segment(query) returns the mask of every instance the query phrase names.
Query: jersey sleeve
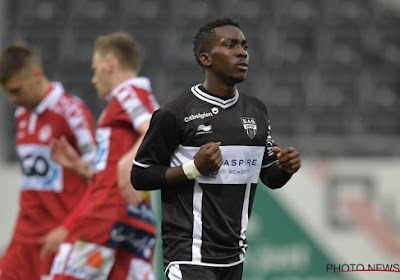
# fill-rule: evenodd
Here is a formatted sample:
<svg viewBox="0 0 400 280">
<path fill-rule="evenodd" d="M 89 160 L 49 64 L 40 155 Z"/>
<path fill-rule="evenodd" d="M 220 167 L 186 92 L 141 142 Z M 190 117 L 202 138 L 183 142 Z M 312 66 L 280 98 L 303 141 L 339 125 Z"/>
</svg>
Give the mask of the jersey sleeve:
<svg viewBox="0 0 400 280">
<path fill-rule="evenodd" d="M 78 149 L 82 158 L 86 162 L 93 162 L 95 158 L 96 154 L 96 145 L 94 133 L 94 123 L 92 115 L 88 108 L 82 102 L 78 102 L 74 104 L 76 105 L 75 109 L 71 115 L 67 120 L 69 126 L 76 140 L 77 146 Z"/>
<path fill-rule="evenodd" d="M 134 129 L 136 130 L 145 122 L 151 119 L 152 113 L 152 107 L 155 107 L 144 103 L 147 99 L 148 102 L 151 93 L 145 90 L 141 89 L 135 89 L 129 88 L 117 94 L 116 97 L 118 101 L 128 117 L 130 122 L 132 123 Z"/>
<path fill-rule="evenodd" d="M 170 158 L 176 148 L 179 144 L 178 131 L 176 117 L 174 113 L 168 110 L 162 109 L 158 109 L 153 115 L 151 119 L 150 126 L 146 134 L 134 160 L 134 164 L 144 168 L 154 165 L 170 166 Z"/>
</svg>

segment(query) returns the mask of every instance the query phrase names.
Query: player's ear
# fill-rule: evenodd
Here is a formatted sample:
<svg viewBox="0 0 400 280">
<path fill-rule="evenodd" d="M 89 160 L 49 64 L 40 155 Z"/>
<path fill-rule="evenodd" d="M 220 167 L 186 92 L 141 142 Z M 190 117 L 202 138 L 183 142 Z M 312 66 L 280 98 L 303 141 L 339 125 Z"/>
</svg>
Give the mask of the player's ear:
<svg viewBox="0 0 400 280">
<path fill-rule="evenodd" d="M 33 68 L 32 71 L 33 76 L 36 77 L 41 78 L 44 74 L 43 69 L 40 67 L 37 66 Z"/>
<path fill-rule="evenodd" d="M 42 78 L 43 78 L 44 74 L 44 72 L 42 68 L 37 66 L 32 69 L 32 77 L 33 77 L 35 82 L 38 83 L 40 83 Z"/>
<path fill-rule="evenodd" d="M 211 61 L 209 53 L 200 53 L 199 57 L 199 61 L 200 61 L 202 65 L 206 66 L 210 66 L 211 65 Z"/>
<path fill-rule="evenodd" d="M 105 58 L 107 67 L 107 70 L 111 72 L 113 70 L 116 68 L 117 64 L 118 63 L 116 58 L 113 54 L 109 53 Z"/>
</svg>

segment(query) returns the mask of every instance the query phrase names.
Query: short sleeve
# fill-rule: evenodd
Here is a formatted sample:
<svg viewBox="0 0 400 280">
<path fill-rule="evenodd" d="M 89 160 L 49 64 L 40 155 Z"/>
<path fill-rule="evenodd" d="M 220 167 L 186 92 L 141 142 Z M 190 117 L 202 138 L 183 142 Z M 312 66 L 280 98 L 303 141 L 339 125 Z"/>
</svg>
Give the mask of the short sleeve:
<svg viewBox="0 0 400 280">
<path fill-rule="evenodd" d="M 94 131 L 94 123 L 93 118 L 91 113 L 84 103 L 80 101 L 76 101 L 70 104 L 71 111 L 71 115 L 66 117 L 66 120 L 73 134 L 77 144 L 77 147 L 82 158 L 86 162 L 93 162 L 95 158 L 97 149 L 95 140 Z"/>
</svg>

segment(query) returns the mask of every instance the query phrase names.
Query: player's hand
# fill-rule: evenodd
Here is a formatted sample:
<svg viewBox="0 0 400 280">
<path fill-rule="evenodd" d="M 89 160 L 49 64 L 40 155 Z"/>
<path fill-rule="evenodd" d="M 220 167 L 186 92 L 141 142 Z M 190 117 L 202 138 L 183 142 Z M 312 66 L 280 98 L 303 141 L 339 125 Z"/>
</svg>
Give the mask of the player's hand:
<svg viewBox="0 0 400 280">
<path fill-rule="evenodd" d="M 220 146 L 221 142 L 209 142 L 209 143 L 202 145 L 197 153 L 194 158 L 195 165 L 201 174 L 205 174 L 213 172 L 217 170 L 222 166 L 223 162 L 222 151 L 221 153 Z"/>
<path fill-rule="evenodd" d="M 62 226 L 58 226 L 58 227 L 49 232 L 48 234 L 43 237 L 39 240 L 42 245 L 42 248 L 40 254 L 40 258 L 43 259 L 48 255 L 46 254 L 53 254 L 57 253 L 58 250 L 61 243 L 65 240 L 69 233 L 67 229 L 66 229 Z"/>
<path fill-rule="evenodd" d="M 73 170 L 77 164 L 81 159 L 80 155 L 78 153 L 74 148 L 67 140 L 65 136 L 61 136 L 60 140 L 54 138 L 50 140 L 49 145 L 51 156 L 55 161 L 65 168 Z"/>
<path fill-rule="evenodd" d="M 300 154 L 298 152 L 294 147 L 289 147 L 282 150 L 278 147 L 275 146 L 273 149 L 274 151 L 277 155 L 278 159 L 277 166 L 288 173 L 293 174 L 297 172 L 301 166 Z"/>
<path fill-rule="evenodd" d="M 132 204 L 138 206 L 142 200 L 141 192 L 134 189 L 131 184 L 130 178 L 130 174 L 132 166 L 132 158 L 127 154 L 120 159 L 117 165 L 118 187 L 122 196 L 128 204 Z"/>
<path fill-rule="evenodd" d="M 51 156 L 55 161 L 63 167 L 72 171 L 90 181 L 92 177 L 92 163 L 88 163 L 83 161 L 83 160 L 79 154 L 75 149 L 67 140 L 65 136 L 61 136 L 59 140 L 54 138 L 50 140 L 49 145 Z"/>
</svg>

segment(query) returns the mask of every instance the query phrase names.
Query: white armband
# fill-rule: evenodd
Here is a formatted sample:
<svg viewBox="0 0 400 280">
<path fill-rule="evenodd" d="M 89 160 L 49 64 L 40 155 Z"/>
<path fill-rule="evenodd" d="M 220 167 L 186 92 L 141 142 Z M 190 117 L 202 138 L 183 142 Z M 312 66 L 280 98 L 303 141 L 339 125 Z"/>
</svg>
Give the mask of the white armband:
<svg viewBox="0 0 400 280">
<path fill-rule="evenodd" d="M 182 165 L 182 168 L 187 178 L 191 180 L 201 175 L 201 174 L 198 170 L 194 162 L 194 160 L 192 160 Z"/>
</svg>

